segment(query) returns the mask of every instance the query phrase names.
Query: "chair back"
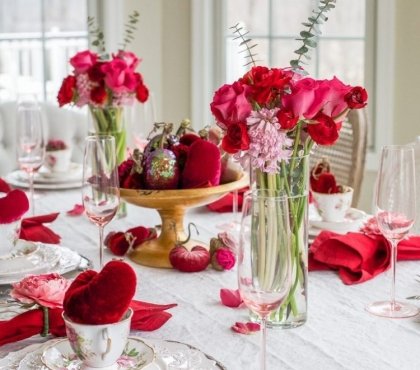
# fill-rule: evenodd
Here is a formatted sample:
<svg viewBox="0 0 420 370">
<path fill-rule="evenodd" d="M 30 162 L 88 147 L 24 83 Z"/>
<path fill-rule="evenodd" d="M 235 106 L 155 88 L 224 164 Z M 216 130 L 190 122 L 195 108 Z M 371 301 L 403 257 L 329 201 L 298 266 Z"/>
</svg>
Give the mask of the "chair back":
<svg viewBox="0 0 420 370">
<path fill-rule="evenodd" d="M 324 157 L 329 159 L 331 170 L 335 176 L 338 184 L 347 185 L 354 189 L 352 208 L 357 206 L 360 195 L 365 163 L 367 142 L 367 121 L 366 112 L 363 108 L 358 110 L 351 110 L 342 124 L 339 138 L 335 144 L 330 146 L 316 146 L 312 151 L 310 158 L 310 162 L 311 168 Z"/>
</svg>

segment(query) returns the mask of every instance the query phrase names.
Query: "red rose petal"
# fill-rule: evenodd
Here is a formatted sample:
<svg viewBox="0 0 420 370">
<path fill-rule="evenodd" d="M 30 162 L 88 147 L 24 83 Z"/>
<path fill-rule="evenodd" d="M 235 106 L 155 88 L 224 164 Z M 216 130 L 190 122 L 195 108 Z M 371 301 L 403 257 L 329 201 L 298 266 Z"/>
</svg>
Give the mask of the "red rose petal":
<svg viewBox="0 0 420 370">
<path fill-rule="evenodd" d="M 29 207 L 29 203 L 28 199 L 26 195 L 23 191 L 19 190 L 12 190 L 4 197 L 0 198 L 0 224 L 10 223 L 18 220 L 28 211 Z"/>
<path fill-rule="evenodd" d="M 81 204 L 75 204 L 73 208 L 71 210 L 67 211 L 67 215 L 72 216 L 79 216 L 83 214 L 84 212 L 84 206 Z"/>
<path fill-rule="evenodd" d="M 239 290 L 224 289 L 220 289 L 220 298 L 223 305 L 234 308 L 235 307 L 239 307 L 242 303 L 243 302 L 240 296 Z"/>
<path fill-rule="evenodd" d="M 237 322 L 230 328 L 234 331 L 240 334 L 244 334 L 247 335 L 251 334 L 260 330 L 260 324 L 251 322 L 244 323 L 240 322 Z"/>
</svg>

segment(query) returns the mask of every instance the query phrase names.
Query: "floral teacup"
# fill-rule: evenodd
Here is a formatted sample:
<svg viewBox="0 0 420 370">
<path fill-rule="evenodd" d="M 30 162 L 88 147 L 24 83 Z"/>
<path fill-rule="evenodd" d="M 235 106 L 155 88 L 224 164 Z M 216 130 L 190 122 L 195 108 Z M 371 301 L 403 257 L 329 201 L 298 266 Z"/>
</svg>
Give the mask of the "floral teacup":
<svg viewBox="0 0 420 370">
<path fill-rule="evenodd" d="M 337 193 L 322 193 L 312 192 L 314 200 L 314 202 L 319 214 L 324 221 L 329 222 L 340 222 L 344 221 L 346 214 L 351 206 L 353 194 L 353 188 L 347 186 L 343 186 L 343 192 Z"/>
<path fill-rule="evenodd" d="M 47 151 L 46 154 L 45 164 L 48 169 L 52 172 L 66 172 L 70 168 L 72 151 L 68 148 L 66 149 L 51 151 Z"/>
<path fill-rule="evenodd" d="M 116 362 L 123 352 L 128 339 L 133 312 L 130 308 L 119 322 L 111 324 L 95 325 L 81 324 L 71 321 L 63 312 L 63 317 L 66 327 L 66 332 L 71 346 L 74 352 L 83 363 L 83 370 L 91 370 L 99 368 L 109 370 L 117 370 L 118 366 Z"/>
</svg>

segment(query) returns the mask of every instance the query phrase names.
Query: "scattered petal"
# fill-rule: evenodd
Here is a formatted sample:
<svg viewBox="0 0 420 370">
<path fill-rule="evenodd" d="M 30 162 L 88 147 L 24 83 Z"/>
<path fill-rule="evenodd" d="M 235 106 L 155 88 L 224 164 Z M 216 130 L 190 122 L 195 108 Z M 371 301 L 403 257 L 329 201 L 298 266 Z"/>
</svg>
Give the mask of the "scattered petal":
<svg viewBox="0 0 420 370">
<path fill-rule="evenodd" d="M 80 204 L 75 204 L 72 210 L 67 211 L 67 215 L 72 216 L 79 216 L 83 214 L 84 212 L 84 206 Z"/>
<path fill-rule="evenodd" d="M 243 301 L 242 300 L 240 296 L 239 290 L 224 289 L 220 289 L 220 298 L 223 305 L 230 307 L 239 307 Z"/>
<path fill-rule="evenodd" d="M 237 322 L 230 328 L 235 332 L 242 334 L 249 335 L 260 330 L 260 324 L 252 322 L 243 323 L 241 322 Z"/>
</svg>

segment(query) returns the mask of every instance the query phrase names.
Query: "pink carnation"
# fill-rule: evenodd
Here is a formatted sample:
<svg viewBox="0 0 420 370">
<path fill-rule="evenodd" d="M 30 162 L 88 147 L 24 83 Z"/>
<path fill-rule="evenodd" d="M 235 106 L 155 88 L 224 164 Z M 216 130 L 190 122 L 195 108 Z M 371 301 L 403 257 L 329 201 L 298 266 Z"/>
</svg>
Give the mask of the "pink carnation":
<svg viewBox="0 0 420 370">
<path fill-rule="evenodd" d="M 214 253 L 212 260 L 212 264 L 216 269 L 221 270 L 228 270 L 232 269 L 235 265 L 236 261 L 236 257 L 234 252 L 228 248 L 224 248 L 222 247 L 217 249 Z"/>
<path fill-rule="evenodd" d="M 50 273 L 52 274 L 32 275 L 26 277 L 18 283 L 13 284 L 13 288 L 10 294 L 12 297 L 25 304 L 37 304 L 44 307 L 51 308 L 63 308 L 63 303 L 64 295 L 70 284 L 70 282 L 57 273 Z"/>
</svg>

